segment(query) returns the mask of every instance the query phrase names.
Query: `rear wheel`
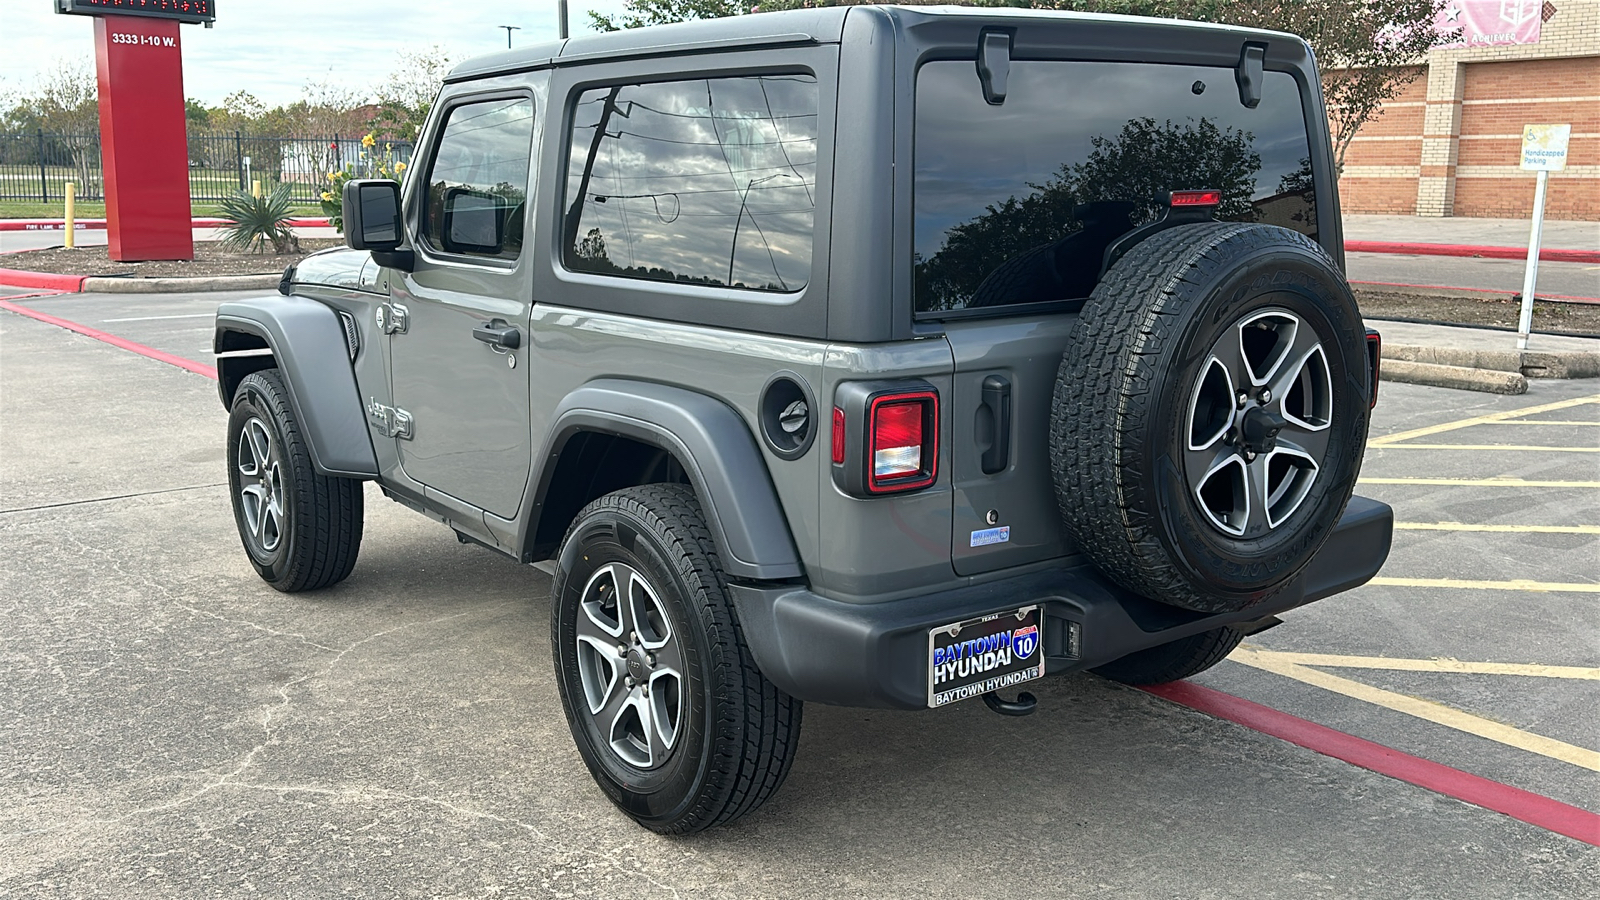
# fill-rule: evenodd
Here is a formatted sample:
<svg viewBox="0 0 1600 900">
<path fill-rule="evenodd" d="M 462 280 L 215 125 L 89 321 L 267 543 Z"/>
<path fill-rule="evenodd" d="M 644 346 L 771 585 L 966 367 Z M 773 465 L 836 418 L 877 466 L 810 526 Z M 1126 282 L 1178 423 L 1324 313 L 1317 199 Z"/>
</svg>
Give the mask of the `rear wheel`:
<svg viewBox="0 0 1600 900">
<path fill-rule="evenodd" d="M 778 790 L 789 769 L 798 738 L 802 705 L 769 683 L 755 665 L 743 637 L 710 534 L 693 491 L 681 485 L 656 484 L 622 490 L 596 500 L 578 514 L 560 550 L 552 594 L 552 644 L 561 698 L 579 753 L 606 797 L 643 826 L 661 833 L 690 833 L 731 821 L 759 807 Z"/>
<path fill-rule="evenodd" d="M 1090 670 L 1109 679 L 1131 685 L 1160 684 L 1184 679 L 1210 668 L 1222 660 L 1237 647 L 1244 637 L 1243 633 L 1232 628 L 1222 627 L 1144 650 Z"/>
</svg>

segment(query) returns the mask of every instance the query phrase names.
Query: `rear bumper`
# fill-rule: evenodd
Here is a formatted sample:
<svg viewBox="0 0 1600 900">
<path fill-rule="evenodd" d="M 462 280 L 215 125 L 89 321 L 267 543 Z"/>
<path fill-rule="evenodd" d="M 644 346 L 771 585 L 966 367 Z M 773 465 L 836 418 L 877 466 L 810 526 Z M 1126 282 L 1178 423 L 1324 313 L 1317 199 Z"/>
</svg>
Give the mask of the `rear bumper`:
<svg viewBox="0 0 1600 900">
<path fill-rule="evenodd" d="M 927 703 L 928 628 L 1037 603 L 1045 605 L 1044 649 L 1048 674 L 1098 666 L 1139 650 L 1225 625 L 1252 622 L 1357 587 L 1375 576 L 1388 556 L 1393 530 L 1393 511 L 1384 503 L 1354 496 L 1327 544 L 1296 581 L 1264 603 L 1240 613 L 1213 615 L 1176 609 L 1129 593 L 1106 581 L 1091 564 L 1055 568 L 997 581 L 884 603 L 852 604 L 824 598 L 798 586 L 769 587 L 730 586 L 747 642 L 761 671 L 779 688 L 801 700 L 859 707 L 923 708 Z"/>
</svg>

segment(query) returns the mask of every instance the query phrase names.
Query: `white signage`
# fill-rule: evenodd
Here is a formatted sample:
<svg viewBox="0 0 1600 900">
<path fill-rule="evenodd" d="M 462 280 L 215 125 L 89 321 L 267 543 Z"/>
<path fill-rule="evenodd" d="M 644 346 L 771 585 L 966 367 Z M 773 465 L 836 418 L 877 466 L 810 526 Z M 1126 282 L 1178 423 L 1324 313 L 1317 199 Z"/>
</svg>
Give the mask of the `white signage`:
<svg viewBox="0 0 1600 900">
<path fill-rule="evenodd" d="M 1566 165 L 1571 127 L 1570 123 L 1553 125 L 1527 125 L 1523 128 L 1520 169 L 1527 171 L 1563 171 Z"/>
</svg>

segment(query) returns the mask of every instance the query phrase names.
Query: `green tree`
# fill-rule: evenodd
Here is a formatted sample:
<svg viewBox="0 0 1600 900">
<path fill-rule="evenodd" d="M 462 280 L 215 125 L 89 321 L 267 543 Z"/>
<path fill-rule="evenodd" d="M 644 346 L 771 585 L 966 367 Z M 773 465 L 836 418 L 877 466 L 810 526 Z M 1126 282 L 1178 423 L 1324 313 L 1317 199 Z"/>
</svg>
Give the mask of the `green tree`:
<svg viewBox="0 0 1600 900">
<path fill-rule="evenodd" d="M 408 141 L 416 139 L 438 94 L 444 77 L 454 65 L 454 59 L 441 47 L 437 45 L 421 52 L 401 51 L 396 67 L 377 91 L 378 108 L 369 126 L 378 134 Z"/>
<path fill-rule="evenodd" d="M 626 0 L 626 13 L 616 17 L 602 15 L 591 10 L 588 14 L 592 24 L 597 30 L 607 32 L 633 28 L 694 20 L 719 18 L 749 13 L 757 9 L 753 5 L 758 0 Z M 807 4 L 796 1 L 791 8 L 798 8 Z M 813 3 L 809 5 L 836 5 L 829 3 Z"/>
</svg>

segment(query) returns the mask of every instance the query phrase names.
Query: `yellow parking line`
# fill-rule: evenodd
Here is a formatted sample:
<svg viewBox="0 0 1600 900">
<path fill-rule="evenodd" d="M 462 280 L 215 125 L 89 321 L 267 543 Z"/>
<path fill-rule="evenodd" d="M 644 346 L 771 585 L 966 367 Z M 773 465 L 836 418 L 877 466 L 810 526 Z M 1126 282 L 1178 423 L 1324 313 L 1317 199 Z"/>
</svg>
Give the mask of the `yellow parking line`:
<svg viewBox="0 0 1600 900">
<path fill-rule="evenodd" d="M 1360 477 L 1357 484 L 1425 485 L 1458 486 L 1556 487 L 1567 488 L 1600 488 L 1600 481 L 1525 480 L 1518 478 L 1508 478 L 1496 477 L 1472 479 L 1468 478 L 1398 477 Z"/>
<path fill-rule="evenodd" d="M 1291 664 L 1327 667 L 1468 674 L 1507 675 L 1582 680 L 1600 680 L 1600 667 L 1557 666 L 1533 664 L 1475 662 L 1444 658 L 1423 659 L 1357 656 L 1279 651 L 1272 651 L 1250 645 L 1243 647 L 1258 658 L 1268 658 Z"/>
<path fill-rule="evenodd" d="M 1516 419 L 1514 420 L 1500 420 L 1482 424 L 1503 425 L 1542 425 L 1565 426 L 1600 426 L 1600 420 L 1590 421 L 1568 420 L 1536 420 Z"/>
<path fill-rule="evenodd" d="M 1400 530 L 1425 530 L 1475 532 L 1522 533 L 1600 534 L 1600 525 L 1551 526 L 1537 525 L 1491 524 L 1479 524 L 1452 522 L 1423 523 L 1419 522 L 1396 522 L 1393 527 Z"/>
<path fill-rule="evenodd" d="M 1600 583 L 1556 583 L 1517 579 L 1501 581 L 1487 581 L 1441 578 L 1409 578 L 1380 576 L 1370 580 L 1369 584 L 1382 586 L 1423 587 L 1525 591 L 1532 592 L 1557 592 L 1600 593 Z"/>
<path fill-rule="evenodd" d="M 1600 453 L 1600 446 L 1592 447 L 1569 447 L 1526 445 L 1470 444 L 1385 444 L 1379 448 L 1384 450 L 1405 449 L 1432 450 L 1508 451 L 1571 452 L 1590 453 Z"/>
<path fill-rule="evenodd" d="M 1600 394 L 1586 397 L 1576 398 L 1518 409 L 1488 414 L 1377 437 L 1369 440 L 1369 446 L 1386 446 L 1397 442 L 1441 433 L 1480 424 L 1485 424 L 1589 404 L 1600 403 Z"/>
<path fill-rule="evenodd" d="M 1499 723 L 1431 701 L 1407 696 L 1282 660 L 1240 647 L 1228 658 L 1252 668 L 1270 672 L 1372 704 L 1593 771 L 1600 771 L 1600 753 Z"/>
</svg>

